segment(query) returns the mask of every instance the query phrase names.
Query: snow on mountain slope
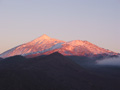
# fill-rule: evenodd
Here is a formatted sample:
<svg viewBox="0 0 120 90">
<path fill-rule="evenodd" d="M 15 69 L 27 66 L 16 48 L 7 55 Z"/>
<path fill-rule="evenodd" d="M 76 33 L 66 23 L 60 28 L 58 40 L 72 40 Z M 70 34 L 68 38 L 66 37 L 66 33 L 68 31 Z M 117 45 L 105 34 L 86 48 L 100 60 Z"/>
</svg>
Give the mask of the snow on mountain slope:
<svg viewBox="0 0 120 90">
<path fill-rule="evenodd" d="M 1 54 L 0 57 L 4 57 L 3 58 L 16 55 L 21 55 L 30 53 L 41 52 L 41 53 L 51 50 L 59 48 L 61 48 L 61 44 L 62 44 L 65 42 L 63 41 L 51 38 L 46 35 L 42 35 L 42 36 L 32 41 L 22 45 L 16 47 Z"/>
<path fill-rule="evenodd" d="M 32 41 L 22 45 L 16 47 L 1 54 L 0 57 L 4 58 L 7 57 L 17 55 L 22 55 L 26 56 L 26 55 L 30 57 L 32 56 L 47 55 L 52 54 L 50 53 L 58 52 L 64 55 L 70 56 L 70 55 L 74 56 L 72 55 L 79 56 L 93 56 L 99 54 L 115 55 L 117 55 L 117 53 L 111 51 L 106 49 L 101 48 L 87 41 L 78 40 L 74 40 L 69 42 L 66 42 L 59 40 L 51 38 L 46 35 L 42 35 L 42 36 Z"/>
<path fill-rule="evenodd" d="M 69 44 L 76 47 L 80 47 L 84 48 L 89 51 L 93 54 L 102 54 L 104 53 L 109 54 L 107 53 L 111 54 L 115 53 L 111 51 L 106 49 L 101 48 L 87 41 L 75 40 L 67 43 Z M 77 49 L 76 50 L 77 52 Z"/>
<path fill-rule="evenodd" d="M 42 55 L 47 55 L 51 54 L 55 52 L 58 52 L 64 55 L 69 56 L 94 56 L 100 54 L 115 55 L 117 55 L 117 53 L 111 51 L 106 49 L 101 48 L 87 41 L 75 40 L 68 42 L 62 44 L 61 48 L 59 48 L 47 51 L 43 53 L 36 53 L 27 55 L 27 57 L 34 57 Z"/>
<path fill-rule="evenodd" d="M 52 53 L 57 51 L 62 54 L 64 55 L 68 55 L 83 56 L 88 56 L 100 54 L 101 54 L 116 55 L 117 53 L 111 51 L 106 49 L 101 48 L 87 41 L 75 40 L 62 44 L 62 47 L 58 49 L 52 51 L 44 52 L 47 54 Z"/>
</svg>

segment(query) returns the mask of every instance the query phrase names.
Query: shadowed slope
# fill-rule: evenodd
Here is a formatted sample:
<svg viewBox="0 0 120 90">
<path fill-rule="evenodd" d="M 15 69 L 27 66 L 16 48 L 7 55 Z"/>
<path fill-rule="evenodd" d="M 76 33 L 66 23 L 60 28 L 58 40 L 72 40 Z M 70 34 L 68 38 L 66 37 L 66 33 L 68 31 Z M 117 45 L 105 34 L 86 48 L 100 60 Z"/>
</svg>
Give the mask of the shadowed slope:
<svg viewBox="0 0 120 90">
<path fill-rule="evenodd" d="M 11 57 L 1 60 L 0 63 L 0 70 L 4 69 L 3 70 L 5 69 L 10 70 L 14 70 L 18 68 L 20 64 L 21 65 L 26 59 L 26 58 L 22 56 L 19 55 Z"/>
<path fill-rule="evenodd" d="M 0 62 L 2 59 L 4 58 L 0 58 Z"/>
<path fill-rule="evenodd" d="M 0 60 L 4 59 L 0 57 Z"/>
<path fill-rule="evenodd" d="M 19 56 L 8 58 L 2 62 L 0 62 L 0 90 L 116 90 L 116 88 L 119 89 L 117 84 L 120 84 L 113 81 L 100 77 L 97 76 L 89 72 L 81 67 L 77 64 L 71 61 L 71 60 L 64 56 L 56 52 L 48 56 L 43 57 L 39 57 L 28 59 L 22 58 L 24 57 Z M 10 63 L 12 62 L 13 64 Z M 15 62 L 20 62 L 18 63 Z M 112 83 L 113 82 L 115 83 Z"/>
</svg>

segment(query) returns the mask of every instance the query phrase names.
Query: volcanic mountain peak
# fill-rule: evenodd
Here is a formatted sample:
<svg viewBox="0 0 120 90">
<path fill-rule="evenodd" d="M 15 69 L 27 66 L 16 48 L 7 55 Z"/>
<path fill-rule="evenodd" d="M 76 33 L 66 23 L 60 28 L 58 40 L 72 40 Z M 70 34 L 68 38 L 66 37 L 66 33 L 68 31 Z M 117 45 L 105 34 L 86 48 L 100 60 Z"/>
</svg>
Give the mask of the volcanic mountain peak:
<svg viewBox="0 0 120 90">
<path fill-rule="evenodd" d="M 21 45 L 7 51 L 1 54 L 0 53 L 0 57 L 4 58 L 16 55 L 25 55 L 40 54 L 40 55 L 43 54 L 47 53 L 49 56 L 49 53 L 58 52 L 59 52 L 64 55 L 71 55 L 84 56 L 100 54 L 107 54 L 116 55 L 117 53 L 101 48 L 87 41 L 78 40 L 74 40 L 69 42 L 67 42 L 60 40 L 52 38 L 44 34 L 45 35 L 43 35 L 40 37 L 36 39 L 35 39 L 32 41 Z"/>
<path fill-rule="evenodd" d="M 50 39 L 50 37 L 45 34 L 44 33 L 43 35 L 39 37 L 42 39 Z"/>
<path fill-rule="evenodd" d="M 45 34 L 43 34 L 43 35 L 33 40 L 35 42 L 37 42 L 43 40 L 47 40 L 52 39 L 50 37 Z"/>
<path fill-rule="evenodd" d="M 64 41 L 55 39 L 54 38 L 50 38 L 50 37 L 44 34 L 45 35 L 43 35 L 40 37 L 36 39 L 35 39 L 32 41 L 21 45 L 7 51 L 1 54 L 0 57 L 4 57 L 3 58 L 12 56 L 17 55 L 25 55 L 31 53 L 41 53 L 55 49 L 56 49 L 60 48 L 63 43 L 66 43 Z"/>
</svg>

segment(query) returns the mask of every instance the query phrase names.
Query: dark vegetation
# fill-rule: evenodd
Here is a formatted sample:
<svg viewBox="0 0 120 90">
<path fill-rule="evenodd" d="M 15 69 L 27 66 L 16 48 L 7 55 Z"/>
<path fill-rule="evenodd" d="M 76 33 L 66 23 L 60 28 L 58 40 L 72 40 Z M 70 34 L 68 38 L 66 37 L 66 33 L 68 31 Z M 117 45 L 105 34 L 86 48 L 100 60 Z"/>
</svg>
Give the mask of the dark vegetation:
<svg viewBox="0 0 120 90">
<path fill-rule="evenodd" d="M 96 72 L 94 69 L 90 68 L 88 70 L 88 67 L 92 66 L 95 60 L 91 61 L 90 62 L 90 58 L 84 57 L 66 57 L 56 52 L 50 55 L 42 57 L 38 57 L 27 59 L 25 57 L 19 56 L 10 57 L 0 61 L 0 90 L 120 90 L 119 84 L 120 82 L 119 80 L 109 77 L 106 76 L 108 75 L 99 75 L 99 72 Z M 91 64 L 90 66 L 88 65 Z M 118 70 L 119 72 L 119 67 Z M 89 63 L 88 61 L 89 59 Z"/>
</svg>

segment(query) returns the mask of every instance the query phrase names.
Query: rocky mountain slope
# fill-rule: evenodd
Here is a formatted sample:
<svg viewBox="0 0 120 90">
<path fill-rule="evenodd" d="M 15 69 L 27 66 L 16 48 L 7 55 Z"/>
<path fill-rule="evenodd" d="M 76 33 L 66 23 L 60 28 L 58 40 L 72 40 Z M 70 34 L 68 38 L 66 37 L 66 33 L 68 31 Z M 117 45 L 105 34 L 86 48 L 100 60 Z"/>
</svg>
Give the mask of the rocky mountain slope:
<svg viewBox="0 0 120 90">
<path fill-rule="evenodd" d="M 87 41 L 77 40 L 75 40 L 67 42 L 60 40 L 55 39 L 50 37 L 46 35 L 42 35 L 42 36 L 30 42 L 20 45 L 5 52 L 1 54 L 0 53 L 0 57 L 4 58 L 16 55 L 31 56 L 29 55 L 33 56 L 44 55 L 48 55 L 55 52 L 58 52 L 64 55 L 69 56 L 92 56 L 100 54 L 115 55 L 117 55 L 117 53 L 111 51 L 97 46 Z"/>
</svg>

